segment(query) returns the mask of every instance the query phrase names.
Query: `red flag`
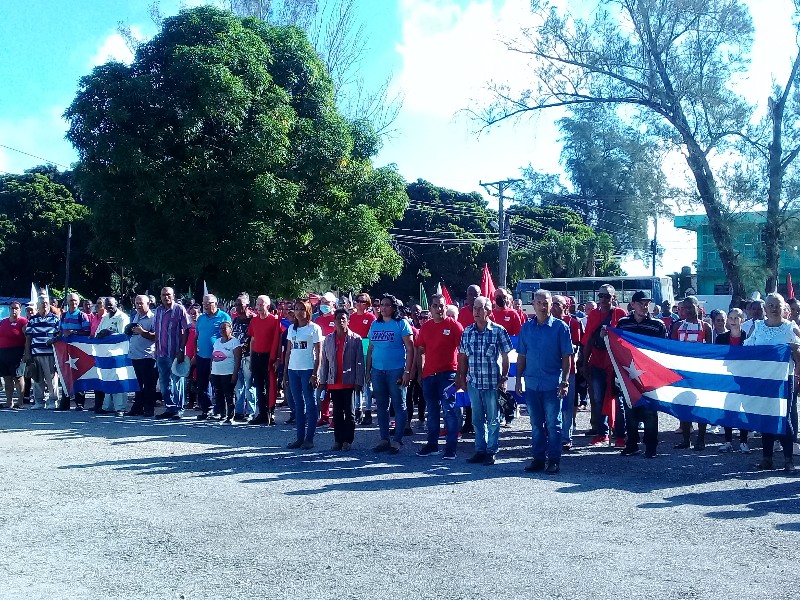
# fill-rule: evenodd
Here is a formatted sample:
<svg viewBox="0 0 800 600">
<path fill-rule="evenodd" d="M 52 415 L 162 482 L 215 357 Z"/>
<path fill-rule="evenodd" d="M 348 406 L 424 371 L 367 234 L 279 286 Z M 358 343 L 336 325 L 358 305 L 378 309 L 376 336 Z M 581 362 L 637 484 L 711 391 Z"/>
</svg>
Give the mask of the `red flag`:
<svg viewBox="0 0 800 600">
<path fill-rule="evenodd" d="M 794 298 L 794 292 L 792 280 L 791 273 L 787 273 L 786 282 L 787 291 L 787 295 L 789 299 Z"/>
<path fill-rule="evenodd" d="M 444 283 L 441 283 L 441 294 L 443 295 L 445 302 L 449 305 L 453 305 L 454 303 Z"/>
<path fill-rule="evenodd" d="M 485 262 L 484 268 L 482 274 L 480 287 L 482 296 L 489 298 L 494 302 L 495 286 L 493 282 L 492 277 L 487 264 Z"/>
</svg>

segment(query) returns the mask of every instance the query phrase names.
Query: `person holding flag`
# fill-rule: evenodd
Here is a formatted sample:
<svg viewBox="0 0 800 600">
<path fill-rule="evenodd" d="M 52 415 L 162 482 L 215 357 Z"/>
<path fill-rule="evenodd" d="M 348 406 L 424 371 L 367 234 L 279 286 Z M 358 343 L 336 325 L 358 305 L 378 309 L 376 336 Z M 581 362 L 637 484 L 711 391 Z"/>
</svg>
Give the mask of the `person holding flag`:
<svg viewBox="0 0 800 600">
<path fill-rule="evenodd" d="M 116 299 L 113 297 L 107 297 L 104 302 L 106 311 L 98 327 L 96 337 L 101 339 L 112 335 L 124 333 L 126 327 L 129 323 L 129 319 L 128 315 L 119 309 Z M 125 410 L 127 403 L 127 392 L 116 392 L 114 393 L 106 393 L 104 399 L 103 406 L 95 412 L 101 414 L 115 412 L 117 416 L 124 416 Z"/>
<path fill-rule="evenodd" d="M 534 293 L 534 305 L 535 319 L 531 319 L 522 327 L 517 344 L 517 375 L 515 389 L 517 394 L 524 397 L 531 421 L 533 461 L 524 469 L 530 473 L 545 470 L 549 474 L 557 474 L 560 470 L 560 461 L 562 450 L 562 400 L 569 396 L 570 376 L 574 351 L 568 325 L 551 314 L 552 297 L 549 291 L 540 289 Z M 522 377 L 525 383 L 524 396 L 522 389 Z"/>
<path fill-rule="evenodd" d="M 76 293 L 70 293 L 67 297 L 67 307 L 62 313 L 60 317 L 60 329 L 59 338 L 68 338 L 73 335 L 88 337 L 91 333 L 91 323 L 89 318 L 85 312 L 80 308 L 80 296 Z M 74 397 L 77 412 L 83 410 L 85 402 L 85 394 L 82 392 L 75 392 Z M 70 409 L 70 396 L 65 393 L 61 397 L 61 401 L 55 410 L 66 411 Z"/>
<path fill-rule="evenodd" d="M 620 452 L 624 456 L 631 456 L 639 453 L 639 443 L 638 422 L 644 423 L 643 439 L 645 447 L 645 457 L 654 459 L 657 453 L 658 435 L 658 412 L 644 402 L 630 408 L 626 402 L 624 406 L 626 412 L 627 438 L 626 447 Z M 652 317 L 649 310 L 651 299 L 644 291 L 636 291 L 633 296 L 631 302 L 633 310 L 628 316 L 622 318 L 618 321 L 617 328 L 637 334 L 663 339 L 667 338 L 667 329 L 665 324 L 661 319 Z"/>
</svg>

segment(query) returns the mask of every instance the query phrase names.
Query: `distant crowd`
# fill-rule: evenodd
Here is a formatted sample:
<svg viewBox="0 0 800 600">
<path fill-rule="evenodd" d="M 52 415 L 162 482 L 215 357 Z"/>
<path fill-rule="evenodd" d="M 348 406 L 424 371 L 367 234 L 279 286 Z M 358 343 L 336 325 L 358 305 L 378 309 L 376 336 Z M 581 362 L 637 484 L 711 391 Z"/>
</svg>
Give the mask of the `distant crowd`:
<svg viewBox="0 0 800 600">
<path fill-rule="evenodd" d="M 116 333 L 128 336 L 127 349 L 141 390 L 134 394 L 93 392 L 94 413 L 181 421 L 193 409 L 197 421 L 275 426 L 277 406 L 284 402 L 297 437 L 287 447 L 302 450 L 314 448 L 317 427 L 333 428 L 333 451 L 350 451 L 358 428 L 377 424 L 379 440 L 374 453 L 401 453 L 415 412 L 427 439 L 415 454 L 456 460 L 459 437 L 474 435 L 474 450 L 466 462 L 491 466 L 500 450 L 500 425 L 518 416 L 518 399 L 525 403 L 531 422 L 532 458 L 525 471 L 559 473 L 562 454 L 575 449 L 576 412 L 590 410 L 590 445 L 618 447 L 623 457 L 641 453 L 649 459 L 658 455 L 658 413 L 644 406 L 629 407 L 622 399 L 603 337 L 607 326 L 682 342 L 739 345 L 791 343 L 797 364 L 800 338 L 800 302 L 773 294 L 748 304 L 746 310 L 712 311 L 705 316 L 695 297 L 657 307 L 645 292 L 636 292 L 623 310 L 611 285 L 600 286 L 595 300 L 584 303 L 540 289 L 534 294 L 532 315 L 502 287 L 486 298 L 475 284 L 466 290 L 466 300 L 460 308 L 436 293 L 425 310 L 418 304 L 407 306 L 390 293 L 374 299 L 365 293 L 338 297 L 331 292 L 298 300 L 274 302 L 263 294 L 251 305 L 249 294 L 241 294 L 231 306 L 221 306 L 213 294 L 204 295 L 201 305 L 177 300 L 173 288 L 161 289 L 160 300 L 139 294 L 128 316 L 113 297 L 102 297 L 94 304 L 70 293 L 63 306 L 43 296 L 33 305 L 11 304 L 11 315 L 0 322 L 0 367 L 9 409 L 86 410 L 86 393 L 66 394 L 59 384 L 53 344 L 77 336 L 102 338 Z M 725 433 L 719 452 L 749 452 L 752 432 L 714 429 L 700 422 L 692 445 L 693 423 L 681 423 L 676 449 L 705 450 L 708 433 Z M 757 468 L 772 469 L 774 447 L 782 448 L 785 472 L 794 473 L 793 449 L 797 434 L 796 386 L 792 387 L 789 430 L 784 436 L 762 435 L 763 456 Z M 603 409 L 610 399 L 618 405 L 614 422 Z"/>
</svg>

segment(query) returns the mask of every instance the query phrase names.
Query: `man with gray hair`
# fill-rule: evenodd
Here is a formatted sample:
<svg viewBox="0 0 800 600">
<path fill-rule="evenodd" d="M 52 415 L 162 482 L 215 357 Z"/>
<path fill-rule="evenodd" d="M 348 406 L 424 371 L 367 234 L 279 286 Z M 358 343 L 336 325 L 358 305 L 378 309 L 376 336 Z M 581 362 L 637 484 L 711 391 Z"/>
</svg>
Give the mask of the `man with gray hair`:
<svg viewBox="0 0 800 600">
<path fill-rule="evenodd" d="M 218 308 L 218 304 L 216 296 L 212 294 L 208 294 L 203 297 L 203 313 L 199 316 L 196 326 L 197 335 L 196 340 L 196 353 L 194 359 L 195 364 L 198 399 L 201 413 L 196 420 L 207 420 L 211 409 L 210 381 L 212 357 L 214 344 L 221 336 L 220 325 L 224 322 L 231 322 L 230 316 L 224 311 Z M 217 410 L 224 410 L 225 407 L 217 407 Z"/>
<path fill-rule="evenodd" d="M 62 313 L 60 319 L 60 331 L 59 336 L 63 338 L 68 338 L 74 335 L 88 337 L 91 333 L 91 326 L 89 318 L 80 308 L 80 296 L 76 293 L 71 293 L 67 295 L 67 306 Z M 86 395 L 82 392 L 75 392 L 74 397 L 76 406 L 76 410 L 83 410 Z M 70 410 L 70 396 L 63 392 L 59 405 L 55 410 Z"/>
<path fill-rule="evenodd" d="M 508 379 L 509 363 L 509 352 L 514 349 L 508 333 L 501 325 L 489 321 L 492 306 L 489 298 L 479 296 L 474 300 L 473 309 L 474 323 L 465 328 L 459 348 L 458 367 L 455 383 L 457 388 L 467 389 L 472 409 L 472 417 L 475 430 L 475 453 L 467 462 L 492 466 L 495 462 L 495 456 L 499 448 L 499 419 L 498 400 L 499 390 L 505 391 Z M 502 363 L 501 367 L 498 358 Z"/>
<path fill-rule="evenodd" d="M 155 350 L 155 337 L 154 315 L 150 308 L 149 296 L 143 295 L 137 295 L 134 302 L 136 310 L 133 314 L 128 329 L 131 337 L 129 343 L 129 354 L 140 389 L 135 394 L 134 402 L 126 416 L 141 416 L 150 417 L 154 416 L 155 400 L 155 389 L 157 378 L 157 373 L 154 354 Z"/>
<path fill-rule="evenodd" d="M 119 309 L 116 299 L 113 297 L 107 297 L 104 302 L 106 311 L 99 325 L 96 333 L 96 337 L 103 338 L 110 335 L 123 334 L 129 322 L 129 316 Z M 103 405 L 100 410 L 95 410 L 99 414 L 114 412 L 119 416 L 124 416 L 125 409 L 127 402 L 127 393 L 107 393 L 104 398 Z"/>
<path fill-rule="evenodd" d="M 43 409 L 48 407 L 44 400 L 45 387 L 49 394 L 49 408 L 56 408 L 59 402 L 58 387 L 54 355 L 52 344 L 60 329 L 60 322 L 58 317 L 51 311 L 49 302 L 46 298 L 40 297 L 37 302 L 37 314 L 29 319 L 25 329 L 26 343 L 24 354 L 24 360 L 34 359 L 37 367 L 36 375 L 33 379 L 32 396 L 34 400 L 34 409 Z"/>
<path fill-rule="evenodd" d="M 173 287 L 163 287 L 160 294 L 162 304 L 156 308 L 154 319 L 155 349 L 155 360 L 158 371 L 159 385 L 164 404 L 164 411 L 158 414 L 157 418 L 179 420 L 184 411 L 184 383 L 183 378 L 173 374 L 172 370 L 173 360 L 182 363 L 185 358 L 185 348 L 190 327 L 190 320 L 186 309 L 182 304 L 176 303 Z"/>
<path fill-rule="evenodd" d="M 274 402 L 270 402 L 271 375 L 274 371 L 274 366 L 278 358 L 281 339 L 281 324 L 277 316 L 270 313 L 269 309 L 271 301 L 267 295 L 260 295 L 256 302 L 256 315 L 250 322 L 248 332 L 250 339 L 251 370 L 256 393 L 256 416 L 249 423 L 255 425 L 275 425 L 274 412 Z M 310 417 L 316 419 L 316 414 Z"/>
</svg>

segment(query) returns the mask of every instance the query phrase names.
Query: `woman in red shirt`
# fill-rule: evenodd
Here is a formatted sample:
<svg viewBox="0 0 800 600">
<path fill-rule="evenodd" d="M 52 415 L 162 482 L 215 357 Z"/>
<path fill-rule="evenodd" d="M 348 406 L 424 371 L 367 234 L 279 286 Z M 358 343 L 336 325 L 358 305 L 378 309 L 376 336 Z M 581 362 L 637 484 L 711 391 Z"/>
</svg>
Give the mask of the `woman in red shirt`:
<svg viewBox="0 0 800 600">
<path fill-rule="evenodd" d="M 3 378 L 6 392 L 7 403 L 4 408 L 23 408 L 23 390 L 24 382 L 23 377 L 18 376 L 17 372 L 22 360 L 25 344 L 25 328 L 28 319 L 21 317 L 21 306 L 19 302 L 12 302 L 10 306 L 10 316 L 0 322 L 0 374 Z M 17 390 L 17 403 L 13 401 L 14 388 Z"/>
<path fill-rule="evenodd" d="M 727 323 L 728 331 L 720 333 L 716 336 L 715 344 L 730 345 L 742 345 L 747 336 L 742 329 L 743 317 L 743 313 L 738 307 L 730 310 L 727 316 Z M 732 441 L 733 436 L 731 427 L 724 427 L 725 442 L 719 450 L 721 452 L 729 452 L 733 451 Z M 744 453 L 749 453 L 750 449 L 747 443 L 748 437 L 748 431 L 739 429 L 739 450 Z M 700 424 L 701 431 L 704 433 L 706 428 L 706 424 Z"/>
</svg>

